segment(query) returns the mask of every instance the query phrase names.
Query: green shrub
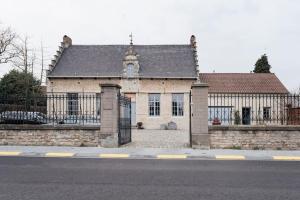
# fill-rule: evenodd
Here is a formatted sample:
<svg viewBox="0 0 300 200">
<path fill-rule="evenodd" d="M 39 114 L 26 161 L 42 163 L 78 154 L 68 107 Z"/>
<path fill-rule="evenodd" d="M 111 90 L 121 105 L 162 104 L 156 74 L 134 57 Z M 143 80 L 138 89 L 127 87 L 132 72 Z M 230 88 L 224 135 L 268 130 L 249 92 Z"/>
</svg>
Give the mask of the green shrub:
<svg viewBox="0 0 300 200">
<path fill-rule="evenodd" d="M 240 125 L 241 123 L 241 118 L 238 110 L 234 112 L 234 124 L 236 125 Z"/>
<path fill-rule="evenodd" d="M 228 149 L 241 150 L 241 146 L 234 146 L 236 145 L 230 147 L 226 147 L 223 149 Z"/>
</svg>

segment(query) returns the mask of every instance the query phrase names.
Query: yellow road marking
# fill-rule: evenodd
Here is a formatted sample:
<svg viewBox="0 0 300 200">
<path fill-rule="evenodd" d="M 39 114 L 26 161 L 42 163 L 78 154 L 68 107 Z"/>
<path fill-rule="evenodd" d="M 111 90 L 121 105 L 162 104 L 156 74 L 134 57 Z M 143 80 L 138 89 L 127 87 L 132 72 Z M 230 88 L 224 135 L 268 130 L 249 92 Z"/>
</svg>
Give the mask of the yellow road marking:
<svg viewBox="0 0 300 200">
<path fill-rule="evenodd" d="M 48 152 L 50 153 L 46 153 L 46 157 L 71 157 L 75 154 L 73 153 L 69 153 L 55 152 Z"/>
<path fill-rule="evenodd" d="M 160 154 L 162 155 L 157 155 L 157 158 L 160 159 L 183 159 L 187 158 L 187 155 L 181 154 L 175 155 L 177 154 Z"/>
<path fill-rule="evenodd" d="M 215 155 L 216 159 L 225 160 L 244 160 L 245 158 L 245 156 L 239 155 L 216 155 L 216 157 Z"/>
<path fill-rule="evenodd" d="M 0 156 L 17 156 L 21 154 L 21 152 L 0 152 Z"/>
<path fill-rule="evenodd" d="M 128 158 L 129 156 L 129 154 L 99 154 L 99 157 L 104 158 Z"/>
<path fill-rule="evenodd" d="M 276 160 L 299 160 L 300 162 L 300 156 L 273 156 L 273 159 Z"/>
</svg>

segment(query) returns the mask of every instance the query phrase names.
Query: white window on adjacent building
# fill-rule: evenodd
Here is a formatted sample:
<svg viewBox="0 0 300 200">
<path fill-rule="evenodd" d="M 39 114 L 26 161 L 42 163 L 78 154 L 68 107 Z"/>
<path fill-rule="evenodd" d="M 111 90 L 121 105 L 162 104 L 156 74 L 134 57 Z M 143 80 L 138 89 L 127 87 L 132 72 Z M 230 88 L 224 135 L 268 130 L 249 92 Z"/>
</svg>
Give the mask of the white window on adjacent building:
<svg viewBox="0 0 300 200">
<path fill-rule="evenodd" d="M 270 120 L 271 118 L 271 108 L 269 107 L 264 107 L 263 110 L 263 120 Z"/>
<path fill-rule="evenodd" d="M 134 65 L 131 63 L 130 62 L 127 66 L 127 77 L 133 77 L 134 75 Z"/>
<path fill-rule="evenodd" d="M 183 116 L 184 112 L 184 94 L 172 94 L 172 115 L 175 116 Z"/>
<path fill-rule="evenodd" d="M 160 94 L 149 94 L 148 105 L 149 103 L 149 116 L 159 116 L 160 114 Z"/>
</svg>

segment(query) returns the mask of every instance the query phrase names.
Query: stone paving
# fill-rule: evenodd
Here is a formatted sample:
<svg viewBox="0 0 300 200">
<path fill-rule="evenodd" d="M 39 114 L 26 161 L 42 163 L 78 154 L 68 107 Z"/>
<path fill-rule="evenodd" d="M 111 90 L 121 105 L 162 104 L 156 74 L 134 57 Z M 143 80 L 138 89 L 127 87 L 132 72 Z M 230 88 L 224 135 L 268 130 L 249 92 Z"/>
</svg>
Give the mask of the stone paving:
<svg viewBox="0 0 300 200">
<path fill-rule="evenodd" d="M 132 129 L 132 142 L 126 145 L 121 146 L 125 148 L 131 147 L 129 148 L 188 148 L 189 146 L 189 131 L 187 130 L 148 130 Z"/>
</svg>

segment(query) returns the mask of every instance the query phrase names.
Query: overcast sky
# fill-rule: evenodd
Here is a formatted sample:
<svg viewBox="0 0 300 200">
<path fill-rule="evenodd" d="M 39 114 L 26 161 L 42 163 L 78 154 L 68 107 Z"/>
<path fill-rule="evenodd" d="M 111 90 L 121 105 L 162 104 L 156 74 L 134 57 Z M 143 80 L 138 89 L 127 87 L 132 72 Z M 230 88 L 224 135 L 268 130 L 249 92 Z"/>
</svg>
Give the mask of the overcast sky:
<svg viewBox="0 0 300 200">
<path fill-rule="evenodd" d="M 129 39 L 128 35 L 132 32 L 134 36 L 134 44 L 187 44 L 192 34 L 197 37 L 200 72 L 250 72 L 257 59 L 264 53 L 268 55 L 272 70 L 286 86 L 290 91 L 300 86 L 300 0 L 294 0 L 104 0 L 0 0 L 1 11 L 0 20 L 3 24 L 11 26 L 19 35 L 28 35 L 35 48 L 39 48 L 41 41 L 43 41 L 48 61 L 54 55 L 58 45 L 62 40 L 62 36 L 67 33 L 72 39 L 74 44 L 129 44 Z M 10 69 L 6 66 L 0 66 L 0 76 Z"/>
</svg>

